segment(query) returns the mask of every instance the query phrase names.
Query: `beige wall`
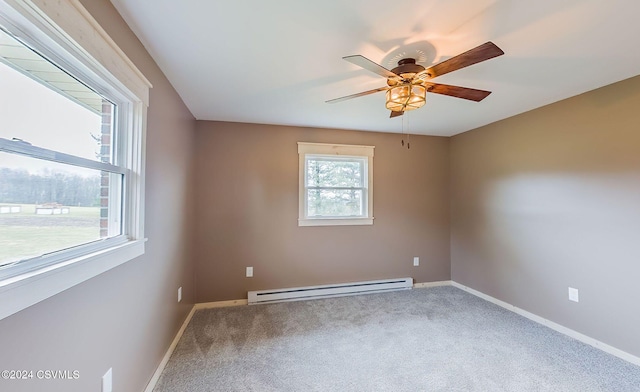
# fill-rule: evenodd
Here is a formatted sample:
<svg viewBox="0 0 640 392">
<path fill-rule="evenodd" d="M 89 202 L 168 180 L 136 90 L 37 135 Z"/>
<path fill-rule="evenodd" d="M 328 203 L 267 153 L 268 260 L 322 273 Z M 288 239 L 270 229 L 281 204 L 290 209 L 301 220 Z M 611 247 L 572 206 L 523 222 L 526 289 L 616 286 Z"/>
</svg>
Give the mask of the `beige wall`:
<svg viewBox="0 0 640 392">
<path fill-rule="evenodd" d="M 411 136 L 411 150 L 401 147 L 401 135 L 395 134 L 199 121 L 197 126 L 196 149 L 196 198 L 197 218 L 195 254 L 198 302 L 246 298 L 248 290 L 290 287 L 397 277 L 412 277 L 418 282 L 446 280 L 450 278 L 449 249 L 448 138 Z M 298 141 L 369 145 L 375 145 L 374 170 L 374 226 L 314 227 L 298 227 Z M 254 266 L 254 278 L 245 278 L 245 266 Z M 413 256 L 420 256 L 420 267 L 412 267 Z"/>
<path fill-rule="evenodd" d="M 79 370 L 81 379 L 70 381 L 0 381 L 0 390 L 15 392 L 23 391 L 72 392 L 100 391 L 101 376 L 112 366 L 114 391 L 139 392 L 143 390 L 191 307 L 194 297 L 194 281 L 187 244 L 190 232 L 189 212 L 191 195 L 190 190 L 191 157 L 195 121 L 165 77 L 117 13 L 108 0 L 88 0 L 82 2 L 153 84 L 148 115 L 146 198 L 146 220 L 147 250 L 145 255 L 18 313 L 0 322 L 0 369 L 51 370 Z M 184 301 L 179 307 L 176 299 L 178 286 L 184 286 Z"/>
<path fill-rule="evenodd" d="M 452 215 L 451 254 L 453 280 L 463 284 L 638 356 L 640 352 L 638 300 L 640 296 L 640 167 L 640 76 L 453 137 L 451 141 Z M 568 286 L 580 289 L 580 303 L 568 302 Z"/>
</svg>

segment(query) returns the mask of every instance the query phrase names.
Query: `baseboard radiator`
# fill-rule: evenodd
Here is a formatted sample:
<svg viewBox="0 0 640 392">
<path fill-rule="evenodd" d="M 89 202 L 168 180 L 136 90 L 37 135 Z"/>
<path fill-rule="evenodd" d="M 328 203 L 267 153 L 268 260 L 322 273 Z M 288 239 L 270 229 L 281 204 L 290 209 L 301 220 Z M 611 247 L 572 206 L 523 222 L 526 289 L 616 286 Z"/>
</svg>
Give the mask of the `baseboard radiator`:
<svg viewBox="0 0 640 392">
<path fill-rule="evenodd" d="M 248 292 L 248 303 L 253 304 L 292 301 L 353 295 L 367 293 L 372 293 L 411 289 L 413 286 L 413 278 L 400 278 L 398 279 L 392 279 L 336 284 L 270 290 L 252 291 Z"/>
</svg>

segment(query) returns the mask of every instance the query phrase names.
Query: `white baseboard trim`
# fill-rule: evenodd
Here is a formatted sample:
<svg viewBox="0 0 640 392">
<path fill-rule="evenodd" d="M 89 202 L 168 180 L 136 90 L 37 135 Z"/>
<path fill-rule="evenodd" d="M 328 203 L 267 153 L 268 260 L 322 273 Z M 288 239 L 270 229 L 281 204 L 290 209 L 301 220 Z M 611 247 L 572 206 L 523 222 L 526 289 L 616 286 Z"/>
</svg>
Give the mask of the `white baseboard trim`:
<svg viewBox="0 0 640 392">
<path fill-rule="evenodd" d="M 195 304 L 187 316 L 172 342 L 145 389 L 144 392 L 152 392 L 156 385 L 164 369 L 175 349 L 185 330 L 192 318 L 196 310 L 205 309 L 226 307 L 235 306 L 247 305 L 247 299 L 238 299 L 240 300 L 220 301 L 216 302 L 200 303 Z"/>
<path fill-rule="evenodd" d="M 177 345 L 185 330 L 187 326 L 191 320 L 196 310 L 194 305 L 188 314 L 164 356 L 146 387 L 144 392 L 152 392 L 156 385 L 164 369 Z"/>
<path fill-rule="evenodd" d="M 640 358 L 583 334 L 539 316 L 517 307 L 459 283 L 452 281 L 451 284 L 453 286 L 506 309 L 533 321 L 548 327 L 558 332 L 601 350 L 640 367 Z"/>
<path fill-rule="evenodd" d="M 239 300 L 218 301 L 214 302 L 200 303 L 195 304 L 194 306 L 195 310 L 206 309 L 237 306 L 248 305 L 248 299 L 237 299 Z"/>
<path fill-rule="evenodd" d="M 446 286 L 450 286 L 452 285 L 452 281 L 450 280 L 446 280 L 448 281 L 438 281 L 430 282 L 414 283 L 413 288 L 426 288 L 435 287 Z"/>
</svg>

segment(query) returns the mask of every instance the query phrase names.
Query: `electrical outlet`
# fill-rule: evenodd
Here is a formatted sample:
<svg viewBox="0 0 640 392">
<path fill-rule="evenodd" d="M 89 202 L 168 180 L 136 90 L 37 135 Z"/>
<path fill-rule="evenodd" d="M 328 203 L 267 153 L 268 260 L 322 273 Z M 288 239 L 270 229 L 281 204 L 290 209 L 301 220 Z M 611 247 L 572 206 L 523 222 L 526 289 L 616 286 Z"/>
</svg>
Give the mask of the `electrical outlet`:
<svg viewBox="0 0 640 392">
<path fill-rule="evenodd" d="M 414 257 L 413 260 L 413 266 L 419 266 L 419 257 Z"/>
<path fill-rule="evenodd" d="M 579 293 L 578 289 L 570 287 L 568 289 L 569 300 L 575 302 L 579 302 Z"/>
<path fill-rule="evenodd" d="M 253 277 L 253 267 L 246 267 L 246 277 Z"/>
<path fill-rule="evenodd" d="M 111 368 L 103 375 L 102 380 L 102 392 L 112 392 L 112 368 Z"/>
<path fill-rule="evenodd" d="M 181 302 L 182 298 L 182 287 L 179 287 L 178 290 L 178 302 Z"/>
</svg>

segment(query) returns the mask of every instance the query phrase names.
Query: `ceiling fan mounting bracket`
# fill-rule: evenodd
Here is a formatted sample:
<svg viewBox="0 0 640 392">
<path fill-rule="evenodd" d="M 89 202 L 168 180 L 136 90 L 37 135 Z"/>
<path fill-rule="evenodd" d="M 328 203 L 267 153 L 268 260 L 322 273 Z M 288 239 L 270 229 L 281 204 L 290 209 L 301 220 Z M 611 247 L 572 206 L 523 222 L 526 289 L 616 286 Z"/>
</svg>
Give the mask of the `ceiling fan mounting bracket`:
<svg viewBox="0 0 640 392">
<path fill-rule="evenodd" d="M 405 58 L 398 61 L 398 66 L 392 69 L 391 72 L 400 76 L 406 79 L 410 79 L 416 74 L 426 69 L 422 65 L 416 64 L 416 60 L 413 58 Z"/>
<path fill-rule="evenodd" d="M 407 64 L 415 64 L 416 62 L 417 61 L 413 58 L 403 58 L 405 59 L 400 59 L 398 62 L 398 66 L 404 65 Z"/>
</svg>

